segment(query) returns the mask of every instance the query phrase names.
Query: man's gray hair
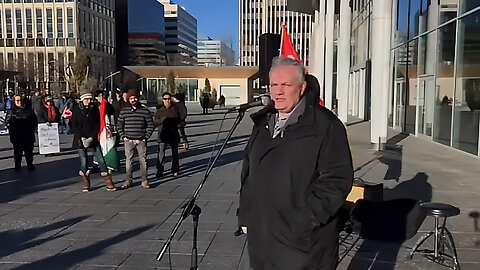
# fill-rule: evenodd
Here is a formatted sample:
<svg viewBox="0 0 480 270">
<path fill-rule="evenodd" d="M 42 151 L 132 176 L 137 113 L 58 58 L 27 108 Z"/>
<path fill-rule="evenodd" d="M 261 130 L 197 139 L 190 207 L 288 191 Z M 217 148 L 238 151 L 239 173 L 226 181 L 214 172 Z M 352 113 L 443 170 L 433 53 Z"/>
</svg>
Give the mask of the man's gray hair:
<svg viewBox="0 0 480 270">
<path fill-rule="evenodd" d="M 289 66 L 293 66 L 297 68 L 299 81 L 301 82 L 305 81 L 305 68 L 302 62 L 289 58 L 281 56 L 276 56 L 272 61 L 272 63 L 269 74 L 275 69 L 280 67 Z"/>
</svg>

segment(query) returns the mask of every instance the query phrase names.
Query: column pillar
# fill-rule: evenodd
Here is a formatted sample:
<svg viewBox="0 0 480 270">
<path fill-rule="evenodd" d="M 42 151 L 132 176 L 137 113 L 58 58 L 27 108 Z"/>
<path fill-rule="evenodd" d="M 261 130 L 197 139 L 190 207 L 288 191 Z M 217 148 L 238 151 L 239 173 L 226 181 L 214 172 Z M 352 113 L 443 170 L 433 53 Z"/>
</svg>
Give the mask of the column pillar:
<svg viewBox="0 0 480 270">
<path fill-rule="evenodd" d="M 316 77 L 319 82 L 320 88 L 321 93 L 320 94 L 323 100 L 323 95 L 325 82 L 324 83 L 325 75 L 324 77 L 325 65 L 324 59 L 325 39 L 325 6 L 323 2 L 323 10 L 320 8 L 321 11 L 315 11 L 315 15 L 314 22 L 312 25 L 312 29 L 310 41 L 309 67 L 308 72 Z M 322 6 L 322 3 L 320 3 L 320 7 Z"/>
<path fill-rule="evenodd" d="M 325 93 L 325 106 L 330 109 L 332 109 L 333 77 L 334 50 L 334 21 L 335 1 L 327 1 L 326 10 L 326 19 L 325 42 Z"/>
<path fill-rule="evenodd" d="M 345 123 L 347 122 L 348 108 L 349 79 L 350 61 L 350 51 L 351 29 L 351 11 L 348 0 L 340 0 L 340 32 L 338 41 L 337 68 L 337 88 L 338 110 L 338 115 L 341 121 Z"/>
<path fill-rule="evenodd" d="M 372 77 L 371 82 L 372 86 L 371 93 L 371 143 L 380 144 L 386 143 L 387 137 L 387 126 L 388 92 L 391 88 L 390 81 L 390 54 L 392 9 L 392 0 L 373 0 L 372 21 L 372 32 L 371 36 L 379 37 L 383 37 L 381 40 L 372 42 L 371 53 L 372 51 Z"/>
</svg>

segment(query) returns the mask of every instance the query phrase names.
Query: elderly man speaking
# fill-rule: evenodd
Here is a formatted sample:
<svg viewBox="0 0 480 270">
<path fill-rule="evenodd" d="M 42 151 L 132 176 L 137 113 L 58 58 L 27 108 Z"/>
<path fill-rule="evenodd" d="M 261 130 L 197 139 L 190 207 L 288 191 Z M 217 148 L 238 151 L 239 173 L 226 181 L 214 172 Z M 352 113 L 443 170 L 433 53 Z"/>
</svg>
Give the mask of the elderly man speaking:
<svg viewBox="0 0 480 270">
<path fill-rule="evenodd" d="M 344 202 L 352 186 L 353 171 L 351 155 L 344 126 L 340 120 L 330 111 L 308 100 L 309 95 L 305 95 L 306 84 L 304 76 L 305 71 L 302 63 L 288 58 L 278 57 L 273 60 L 270 72 L 271 96 L 274 104 L 263 109 L 251 116 L 254 126 L 246 151 L 241 178 L 240 204 L 238 211 L 239 225 L 247 235 L 250 264 L 254 270 L 298 270 L 335 269 L 338 255 L 338 222 L 337 213 Z"/>
</svg>

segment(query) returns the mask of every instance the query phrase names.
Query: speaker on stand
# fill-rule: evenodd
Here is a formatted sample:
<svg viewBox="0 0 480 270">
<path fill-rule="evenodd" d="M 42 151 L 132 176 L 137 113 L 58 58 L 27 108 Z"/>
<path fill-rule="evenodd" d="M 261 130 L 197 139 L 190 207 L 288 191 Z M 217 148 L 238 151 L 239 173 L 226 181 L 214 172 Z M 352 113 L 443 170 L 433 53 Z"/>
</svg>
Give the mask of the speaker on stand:
<svg viewBox="0 0 480 270">
<path fill-rule="evenodd" d="M 274 34 L 266 33 L 259 36 L 259 66 L 260 86 L 267 86 L 268 88 L 269 82 L 269 71 L 272 63 L 272 59 L 278 56 L 279 54 L 281 38 L 279 34 Z"/>
</svg>

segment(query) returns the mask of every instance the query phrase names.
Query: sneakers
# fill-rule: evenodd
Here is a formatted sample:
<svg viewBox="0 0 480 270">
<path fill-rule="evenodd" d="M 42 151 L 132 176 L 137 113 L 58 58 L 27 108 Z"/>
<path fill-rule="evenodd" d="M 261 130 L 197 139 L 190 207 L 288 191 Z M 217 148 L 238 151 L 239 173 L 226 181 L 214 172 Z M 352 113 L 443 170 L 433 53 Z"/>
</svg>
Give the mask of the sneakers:
<svg viewBox="0 0 480 270">
<path fill-rule="evenodd" d="M 188 150 L 189 149 L 189 145 L 188 142 L 184 142 L 183 145 L 184 150 Z"/>
<path fill-rule="evenodd" d="M 178 177 L 179 173 L 177 172 L 173 173 L 174 178 L 175 177 Z"/>
<path fill-rule="evenodd" d="M 142 185 L 143 188 L 147 189 L 151 188 L 150 187 L 148 183 L 148 181 L 142 181 L 141 185 Z"/>
</svg>

